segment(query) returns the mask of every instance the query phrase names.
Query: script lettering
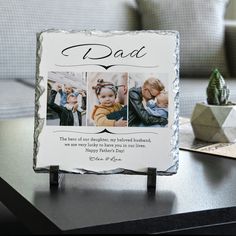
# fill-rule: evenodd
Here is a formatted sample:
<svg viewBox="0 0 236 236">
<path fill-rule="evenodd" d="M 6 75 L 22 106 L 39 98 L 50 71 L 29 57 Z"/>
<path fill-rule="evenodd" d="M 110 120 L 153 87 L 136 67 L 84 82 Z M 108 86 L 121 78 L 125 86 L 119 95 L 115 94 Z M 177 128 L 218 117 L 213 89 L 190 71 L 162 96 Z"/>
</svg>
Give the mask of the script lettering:
<svg viewBox="0 0 236 236">
<path fill-rule="evenodd" d="M 102 44 L 80 44 L 78 45 L 74 45 L 66 48 L 62 50 L 61 54 L 64 56 L 69 56 L 69 51 L 77 49 L 83 55 L 82 58 L 84 60 L 88 59 L 93 60 L 99 60 L 107 58 L 111 56 L 115 58 L 125 58 L 129 57 L 134 58 L 134 57 L 138 59 L 143 57 L 147 54 L 144 50 L 145 46 L 140 47 L 142 48 L 132 50 L 128 52 L 124 52 L 123 48 L 118 50 L 117 51 L 113 50 L 110 46 Z"/>
</svg>

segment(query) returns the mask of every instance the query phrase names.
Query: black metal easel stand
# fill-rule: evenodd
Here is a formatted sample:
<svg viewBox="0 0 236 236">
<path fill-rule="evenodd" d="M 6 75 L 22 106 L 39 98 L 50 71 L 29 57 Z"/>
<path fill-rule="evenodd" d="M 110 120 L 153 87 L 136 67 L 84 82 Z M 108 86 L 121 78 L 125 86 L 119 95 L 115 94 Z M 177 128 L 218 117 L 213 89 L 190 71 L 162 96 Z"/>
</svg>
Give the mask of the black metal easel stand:
<svg viewBox="0 0 236 236">
<path fill-rule="evenodd" d="M 148 168 L 147 175 L 147 189 L 149 193 L 155 193 L 156 191 L 156 184 L 157 172 L 156 168 Z"/>
<path fill-rule="evenodd" d="M 56 189 L 60 188 L 63 181 L 65 177 L 65 174 L 59 172 L 59 166 L 50 166 L 49 174 L 50 178 L 49 177 L 50 183 L 50 188 Z M 155 193 L 156 189 L 156 182 L 157 172 L 156 168 L 148 168 L 147 175 L 147 189 L 149 193 Z"/>
<path fill-rule="evenodd" d="M 64 180 L 65 176 L 64 174 L 59 172 L 59 166 L 50 166 L 49 172 L 49 176 L 50 188 L 56 188 L 56 189 L 61 187 L 62 181 Z"/>
</svg>

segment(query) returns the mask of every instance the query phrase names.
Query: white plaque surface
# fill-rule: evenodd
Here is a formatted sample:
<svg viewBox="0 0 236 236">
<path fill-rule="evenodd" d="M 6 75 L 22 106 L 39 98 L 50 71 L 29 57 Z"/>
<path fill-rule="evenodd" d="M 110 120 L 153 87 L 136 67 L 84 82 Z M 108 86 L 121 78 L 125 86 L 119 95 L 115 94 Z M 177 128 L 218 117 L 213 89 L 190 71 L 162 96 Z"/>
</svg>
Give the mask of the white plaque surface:
<svg viewBox="0 0 236 236">
<path fill-rule="evenodd" d="M 53 165 L 58 165 L 61 171 L 77 173 L 94 173 L 98 174 L 111 173 L 146 173 L 149 167 L 157 169 L 157 173 L 161 175 L 170 175 L 176 173 L 178 168 L 178 134 L 179 82 L 179 33 L 174 31 L 146 31 L 124 32 L 119 31 L 109 32 L 92 31 L 70 32 L 52 30 L 43 32 L 38 35 L 36 93 L 36 102 L 34 142 L 34 171 L 47 171 Z"/>
</svg>

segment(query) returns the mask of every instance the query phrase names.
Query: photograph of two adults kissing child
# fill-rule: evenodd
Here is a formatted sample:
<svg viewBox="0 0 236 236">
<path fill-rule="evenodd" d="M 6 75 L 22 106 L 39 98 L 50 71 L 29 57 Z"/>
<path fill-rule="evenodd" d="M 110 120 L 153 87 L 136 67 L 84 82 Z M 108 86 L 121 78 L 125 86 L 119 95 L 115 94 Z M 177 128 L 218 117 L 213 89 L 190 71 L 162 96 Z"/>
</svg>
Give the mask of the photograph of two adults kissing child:
<svg viewBox="0 0 236 236">
<path fill-rule="evenodd" d="M 169 100 L 166 81 L 167 79 L 160 79 L 158 75 L 154 74 L 116 72 L 118 73 L 104 72 L 48 72 L 47 103 L 47 125 L 60 126 L 77 126 L 132 127 L 168 127 L 168 102 Z"/>
</svg>

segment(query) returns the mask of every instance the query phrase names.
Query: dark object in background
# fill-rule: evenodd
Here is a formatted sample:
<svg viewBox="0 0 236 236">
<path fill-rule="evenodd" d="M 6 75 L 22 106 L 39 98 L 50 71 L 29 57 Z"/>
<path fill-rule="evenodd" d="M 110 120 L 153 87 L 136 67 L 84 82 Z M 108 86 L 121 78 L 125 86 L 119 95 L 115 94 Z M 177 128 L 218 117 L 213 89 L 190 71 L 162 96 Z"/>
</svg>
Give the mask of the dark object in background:
<svg viewBox="0 0 236 236">
<path fill-rule="evenodd" d="M 0 235 L 29 235 L 30 233 L 17 219 L 0 201 Z"/>
</svg>

